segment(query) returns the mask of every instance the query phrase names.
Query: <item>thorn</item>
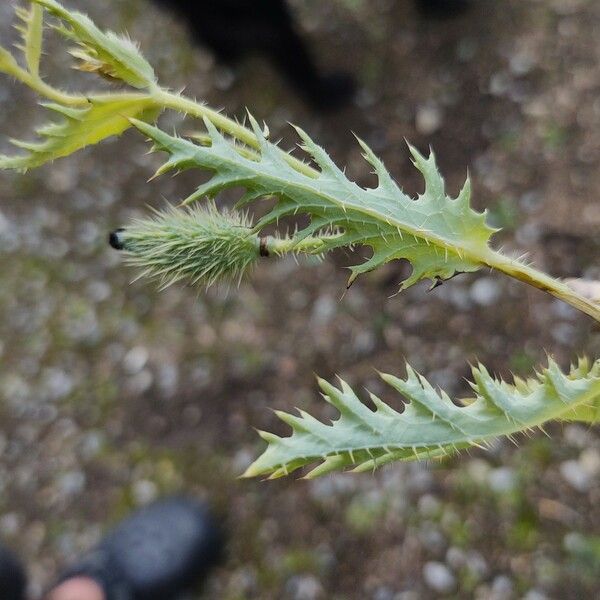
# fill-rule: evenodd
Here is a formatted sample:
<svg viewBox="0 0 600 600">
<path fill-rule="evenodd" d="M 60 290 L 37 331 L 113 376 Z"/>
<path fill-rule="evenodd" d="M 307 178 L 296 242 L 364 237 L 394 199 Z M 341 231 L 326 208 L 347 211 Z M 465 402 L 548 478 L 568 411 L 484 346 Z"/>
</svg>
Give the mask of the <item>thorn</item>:
<svg viewBox="0 0 600 600">
<path fill-rule="evenodd" d="M 538 427 L 541 432 L 547 437 L 549 438 L 551 437 L 547 431 L 546 431 L 542 425 L 539 425 Z"/>
<path fill-rule="evenodd" d="M 441 286 L 443 283 L 443 279 L 440 277 L 435 277 L 435 278 L 432 284 L 428 289 L 427 292 L 430 292 Z"/>
</svg>

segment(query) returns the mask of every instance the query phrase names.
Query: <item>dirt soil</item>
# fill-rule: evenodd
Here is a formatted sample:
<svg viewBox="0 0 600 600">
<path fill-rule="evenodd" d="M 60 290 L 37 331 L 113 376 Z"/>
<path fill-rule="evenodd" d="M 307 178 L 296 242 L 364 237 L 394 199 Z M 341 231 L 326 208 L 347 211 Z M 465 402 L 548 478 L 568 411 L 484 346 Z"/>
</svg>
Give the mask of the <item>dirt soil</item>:
<svg viewBox="0 0 600 600">
<path fill-rule="evenodd" d="M 271 410 L 300 407 L 324 418 L 333 416 L 318 395 L 314 375 L 342 377 L 391 401 L 373 369 L 403 374 L 405 360 L 452 395 L 466 394 L 469 363 L 479 359 L 498 375 L 529 374 L 550 353 L 564 366 L 581 354 L 600 357 L 600 334 L 587 319 L 557 301 L 493 273 L 460 276 L 427 294 L 423 285 L 393 297 L 406 266 L 393 264 L 359 280 L 343 298 L 348 265 L 360 258 L 342 253 L 319 263 L 267 260 L 239 289 L 199 292 L 178 284 L 159 294 L 154 284 L 140 279 L 106 243 L 107 232 L 148 209 L 183 198 L 198 180 L 195 174 L 146 182 L 157 163 L 138 136 L 132 133 L 26 175 L 0 175 L 0 535 L 28 561 L 34 595 L 119 517 L 165 493 L 184 492 L 210 500 L 231 533 L 226 560 L 197 598 L 426 600 L 430 598 L 541 599 L 591 599 L 600 597 L 600 429 L 570 424 L 509 441 L 438 464 L 397 464 L 373 474 L 331 476 L 310 482 L 289 478 L 270 483 L 236 478 L 264 447 L 253 428 L 286 432 Z M 600 3 L 590 0 L 481 0 L 469 14 L 451 22 L 422 23 L 407 0 L 294 1 L 302 28 L 324 67 L 352 70 L 362 87 L 354 106 L 326 117 L 310 113 L 263 61 L 252 59 L 234 71 L 218 65 L 205 49 L 192 50 L 179 23 L 140 0 L 72 1 L 67 4 L 84 10 L 104 26 L 130 31 L 165 82 L 241 118 L 247 105 L 289 147 L 295 142 L 288 120 L 308 130 L 360 184 L 373 182 L 351 131 L 371 144 L 406 190 L 415 194 L 422 184 L 408 157 L 405 138 L 423 149 L 434 147 L 450 191 L 456 194 L 469 168 L 474 183 L 474 204 L 505 230 L 494 241 L 508 252 L 529 253 L 534 263 L 557 276 L 600 278 Z M 44 118 L 30 93 L 4 78 L 0 80 L 0 150 L 8 151 L 8 136 L 22 136 Z M 69 70 L 60 42 L 51 34 L 44 69 L 49 79 L 70 87 L 82 78 Z M 0 5 L 0 39 L 11 42 L 11 2 Z"/>
</svg>

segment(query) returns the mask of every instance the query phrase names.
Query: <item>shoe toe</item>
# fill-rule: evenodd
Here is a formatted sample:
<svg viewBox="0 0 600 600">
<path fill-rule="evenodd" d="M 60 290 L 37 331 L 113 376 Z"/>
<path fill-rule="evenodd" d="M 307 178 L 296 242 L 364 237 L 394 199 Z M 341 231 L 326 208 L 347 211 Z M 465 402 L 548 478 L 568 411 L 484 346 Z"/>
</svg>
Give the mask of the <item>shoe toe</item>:
<svg viewBox="0 0 600 600">
<path fill-rule="evenodd" d="M 21 565 L 14 555 L 4 547 L 0 546 L 0 598 L 3 600 L 24 600 L 26 581 L 23 569 Z"/>
<path fill-rule="evenodd" d="M 202 577 L 210 567 L 218 561 L 222 547 L 221 536 L 206 507 L 191 500 L 180 498 L 174 498 L 147 507 L 123 522 L 103 543 L 103 547 L 112 557 L 137 598 L 148 600 L 165 597 L 186 588 Z"/>
</svg>

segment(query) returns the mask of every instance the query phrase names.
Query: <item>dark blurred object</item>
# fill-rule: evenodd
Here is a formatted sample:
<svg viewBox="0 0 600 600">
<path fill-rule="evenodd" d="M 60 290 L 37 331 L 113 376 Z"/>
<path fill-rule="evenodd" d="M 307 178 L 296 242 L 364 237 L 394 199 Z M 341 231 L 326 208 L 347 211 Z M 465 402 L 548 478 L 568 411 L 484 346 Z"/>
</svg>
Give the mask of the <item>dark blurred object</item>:
<svg viewBox="0 0 600 600">
<path fill-rule="evenodd" d="M 234 63 L 251 54 L 261 54 L 271 62 L 299 95 L 314 108 L 320 110 L 335 110 L 350 102 L 356 89 L 353 77 L 345 73 L 322 74 L 303 40 L 297 32 L 293 17 L 285 0 L 152 0 L 156 3 L 178 14 L 187 24 L 196 42 L 208 45 L 223 62 Z M 420 13 L 427 18 L 447 18 L 460 14 L 471 4 L 471 0 L 415 0 Z"/>
<path fill-rule="evenodd" d="M 121 523 L 101 541 L 99 546 L 84 557 L 79 564 L 67 570 L 59 580 L 58 585 L 74 577 L 88 577 L 96 581 L 105 592 L 106 597 L 127 600 L 173 600 L 203 580 L 211 568 L 221 560 L 223 552 L 223 534 L 205 505 L 188 498 L 174 497 L 153 504 L 136 512 Z"/>
<path fill-rule="evenodd" d="M 457 16 L 464 12 L 469 8 L 472 3 L 472 0 L 416 0 L 419 12 L 424 16 L 430 18 L 447 18 Z"/>
<path fill-rule="evenodd" d="M 24 600 L 26 582 L 24 572 L 19 562 L 13 554 L 5 548 L 0 545 L 0 600 Z"/>
<path fill-rule="evenodd" d="M 299 95 L 314 108 L 321 110 L 333 110 L 351 101 L 355 88 L 354 80 L 350 75 L 343 73 L 321 74 L 306 46 L 296 30 L 294 21 L 285 0 L 154 0 L 154 2 L 177 13 L 186 21 L 195 41 L 209 46 L 220 60 L 231 63 L 236 62 L 250 54 L 260 54 L 268 58 Z"/>
</svg>

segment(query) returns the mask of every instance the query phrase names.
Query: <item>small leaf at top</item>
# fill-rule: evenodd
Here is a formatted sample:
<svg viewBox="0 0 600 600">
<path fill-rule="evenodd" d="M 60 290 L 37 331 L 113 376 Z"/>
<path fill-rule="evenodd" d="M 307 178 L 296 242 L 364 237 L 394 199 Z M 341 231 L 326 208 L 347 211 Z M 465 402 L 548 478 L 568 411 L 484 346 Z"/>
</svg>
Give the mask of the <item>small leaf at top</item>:
<svg viewBox="0 0 600 600">
<path fill-rule="evenodd" d="M 24 53 L 28 69 L 33 76 L 37 77 L 39 73 L 39 67 L 42 50 L 43 26 L 43 9 L 41 5 L 36 4 L 32 4 L 29 10 L 19 7 L 16 11 L 17 16 L 21 19 L 23 25 L 18 25 L 17 28 L 20 32 L 24 43 L 19 47 Z"/>
<path fill-rule="evenodd" d="M 54 0 L 32 0 L 45 8 L 53 15 L 59 18 L 67 26 L 57 28 L 61 34 L 77 43 L 82 48 L 77 51 L 77 56 L 82 62 L 85 70 L 94 70 L 109 77 L 120 80 L 136 88 L 146 88 L 156 83 L 156 77 L 152 66 L 147 62 L 133 42 L 128 38 L 100 30 L 87 15 L 74 11 L 70 11 Z"/>
</svg>

